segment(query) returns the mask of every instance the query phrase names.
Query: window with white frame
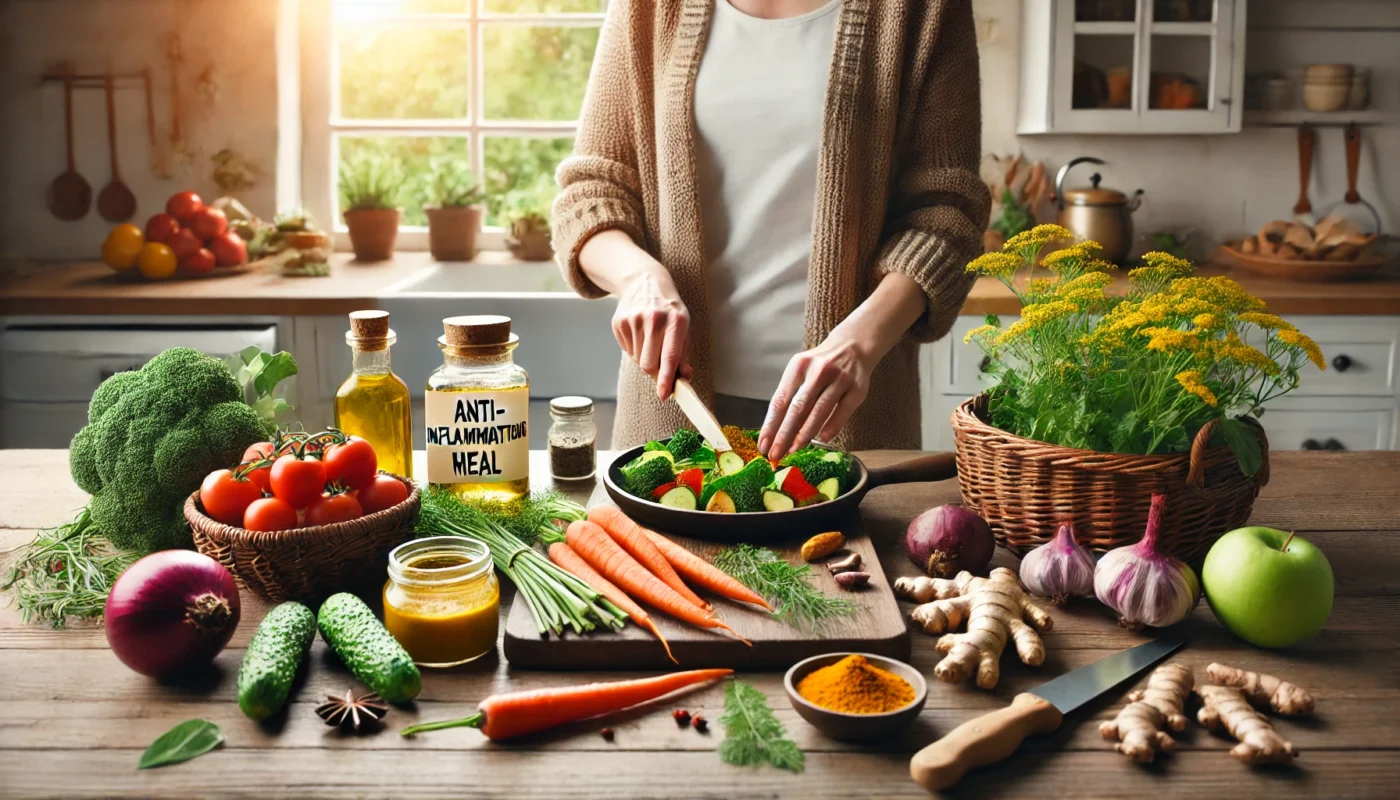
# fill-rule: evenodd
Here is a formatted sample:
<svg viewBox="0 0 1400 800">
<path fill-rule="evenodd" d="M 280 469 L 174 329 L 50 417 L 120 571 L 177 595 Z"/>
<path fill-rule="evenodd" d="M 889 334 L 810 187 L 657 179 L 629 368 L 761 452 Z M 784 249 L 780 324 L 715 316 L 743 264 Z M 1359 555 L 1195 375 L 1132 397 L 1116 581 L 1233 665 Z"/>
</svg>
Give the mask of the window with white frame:
<svg viewBox="0 0 1400 800">
<path fill-rule="evenodd" d="M 483 245 L 500 247 L 501 231 L 513 211 L 536 210 L 546 213 L 556 191 L 553 176 L 556 166 L 570 151 L 607 0 L 311 0 L 301 19 L 304 196 L 311 213 L 342 228 L 338 173 L 341 165 L 363 154 L 396 164 L 403 177 L 401 248 L 424 248 L 425 205 L 431 166 L 444 159 L 462 160 L 472 168 L 486 194 Z"/>
</svg>

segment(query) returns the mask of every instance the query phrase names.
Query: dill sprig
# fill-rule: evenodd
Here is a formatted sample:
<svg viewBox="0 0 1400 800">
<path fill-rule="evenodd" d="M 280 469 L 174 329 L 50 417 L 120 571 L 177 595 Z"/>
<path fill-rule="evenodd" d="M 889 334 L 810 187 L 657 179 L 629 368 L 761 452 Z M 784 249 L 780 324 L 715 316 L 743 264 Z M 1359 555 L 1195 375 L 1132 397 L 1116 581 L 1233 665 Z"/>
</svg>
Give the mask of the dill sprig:
<svg viewBox="0 0 1400 800">
<path fill-rule="evenodd" d="M 719 755 L 724 762 L 742 766 L 757 765 L 765 762 L 779 768 L 799 772 L 803 771 L 805 764 L 804 754 L 793 741 L 786 738 L 786 731 L 767 704 L 766 697 L 760 690 L 736 680 L 730 682 L 726 690 L 725 707 L 720 721 L 724 724 L 726 737 L 718 749 Z"/>
<path fill-rule="evenodd" d="M 542 535 L 560 532 L 571 521 L 587 518 L 587 508 L 569 499 L 557 490 L 551 489 L 511 501 L 471 500 L 465 502 L 486 514 L 494 521 L 526 544 L 534 545 Z"/>
<path fill-rule="evenodd" d="M 714 565 L 769 600 L 774 606 L 773 616 L 792 627 L 815 626 L 830 618 L 854 613 L 858 605 L 847 599 L 829 597 L 811 585 L 811 568 L 805 564 L 798 566 L 791 564 L 771 550 L 746 544 L 740 544 L 720 551 L 714 558 Z"/>
<path fill-rule="evenodd" d="M 67 617 L 86 618 L 102 617 L 113 582 L 124 570 L 138 559 L 139 555 L 120 551 L 111 545 L 92 522 L 89 512 L 85 508 L 73 522 L 56 528 L 42 530 L 31 543 L 22 548 L 1 590 L 15 589 L 14 604 L 19 608 L 22 622 L 43 621 L 56 628 L 64 627 Z"/>
</svg>

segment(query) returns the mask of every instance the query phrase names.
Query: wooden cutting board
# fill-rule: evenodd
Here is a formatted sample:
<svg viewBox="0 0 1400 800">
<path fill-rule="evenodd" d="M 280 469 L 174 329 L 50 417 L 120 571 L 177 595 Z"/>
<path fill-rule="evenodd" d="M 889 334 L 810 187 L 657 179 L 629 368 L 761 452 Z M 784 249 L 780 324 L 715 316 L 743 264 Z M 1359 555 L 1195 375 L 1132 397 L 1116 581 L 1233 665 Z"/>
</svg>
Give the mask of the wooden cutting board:
<svg viewBox="0 0 1400 800">
<path fill-rule="evenodd" d="M 869 536 L 861 532 L 858 513 L 842 527 L 847 537 L 847 551 L 860 552 L 864 569 L 872 575 L 868 587 L 860 591 L 841 590 L 823 563 L 812 564 L 814 585 L 828 595 L 849 598 L 859 604 L 855 614 L 829 619 L 817 630 L 798 629 L 773 619 L 760 609 L 739 604 L 697 591 L 714 605 L 721 619 L 752 643 L 752 648 L 726 633 L 698 629 L 656 612 L 652 614 L 682 668 L 721 667 L 748 669 L 782 670 L 809 656 L 838 651 L 867 652 L 907 661 L 911 647 L 907 628 Z M 512 667 L 548 669 L 674 669 L 659 642 L 650 633 L 631 623 L 619 632 L 540 636 L 523 597 L 517 595 L 509 612 L 503 644 L 504 654 Z M 801 563 L 799 550 L 804 538 L 767 541 L 763 544 L 794 564 Z M 723 545 L 673 536 L 678 543 L 708 558 Z"/>
</svg>

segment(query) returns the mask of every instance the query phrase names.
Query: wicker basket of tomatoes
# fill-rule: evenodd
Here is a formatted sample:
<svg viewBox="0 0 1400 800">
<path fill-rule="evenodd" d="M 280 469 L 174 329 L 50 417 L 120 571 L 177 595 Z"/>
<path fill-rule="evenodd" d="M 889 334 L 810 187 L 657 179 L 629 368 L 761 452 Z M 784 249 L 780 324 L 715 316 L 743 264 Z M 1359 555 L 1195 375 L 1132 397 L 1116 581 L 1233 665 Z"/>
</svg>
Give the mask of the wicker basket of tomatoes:
<svg viewBox="0 0 1400 800">
<path fill-rule="evenodd" d="M 384 580 L 388 551 L 412 537 L 419 511 L 420 493 L 410 479 L 379 471 L 373 447 L 365 440 L 332 429 L 318 434 L 292 433 L 250 446 L 241 464 L 211 473 L 187 500 L 184 509 L 198 550 L 222 563 L 249 591 L 272 602 L 295 600 L 315 602 L 335 592 L 368 587 Z"/>
</svg>

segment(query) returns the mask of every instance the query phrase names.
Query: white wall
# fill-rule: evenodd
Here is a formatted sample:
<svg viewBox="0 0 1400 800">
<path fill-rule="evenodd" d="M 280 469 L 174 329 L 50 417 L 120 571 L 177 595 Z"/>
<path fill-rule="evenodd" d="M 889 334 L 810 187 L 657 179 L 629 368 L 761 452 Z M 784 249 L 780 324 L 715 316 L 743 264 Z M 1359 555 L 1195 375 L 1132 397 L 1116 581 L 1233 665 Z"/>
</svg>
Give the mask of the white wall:
<svg viewBox="0 0 1400 800">
<path fill-rule="evenodd" d="M 117 134 L 122 177 L 139 199 L 134 223 L 141 225 L 175 190 L 192 189 L 206 196 L 217 196 L 208 156 L 227 146 L 242 154 L 263 172 L 257 186 L 241 197 L 260 214 L 275 211 L 275 169 L 278 152 L 276 32 L 277 0 L 3 0 L 0 4 L 0 174 L 0 254 L 45 258 L 93 258 L 110 225 L 93 210 L 78 222 L 61 222 L 50 215 L 45 204 L 45 186 L 64 170 L 62 84 L 39 84 L 39 74 L 67 60 L 78 73 L 153 69 L 157 141 L 169 153 L 171 71 L 166 45 L 170 32 L 180 33 L 184 60 L 179 80 L 185 153 L 172 154 L 172 178 L 164 181 L 152 174 L 143 90 L 138 83 L 123 82 L 117 90 Z M 94 199 L 110 178 L 103 92 L 99 89 L 74 92 L 76 167 L 92 186 Z"/>
<path fill-rule="evenodd" d="M 1107 161 L 1103 185 L 1129 192 L 1145 188 L 1145 204 L 1134 219 L 1137 232 L 1190 227 L 1210 241 L 1255 230 L 1272 219 L 1289 218 L 1298 193 L 1296 128 L 1246 128 L 1241 134 L 1222 136 L 1016 136 L 1015 125 L 1018 98 L 1021 0 L 973 0 L 982 33 L 983 141 L 987 153 L 1023 152 L 1028 159 L 1045 161 L 1052 170 L 1078 155 L 1094 155 Z M 1302 65 L 1319 62 L 1350 62 L 1373 66 L 1375 104 L 1400 113 L 1400 3 L 1393 0 L 1249 0 L 1248 72 L 1281 68 L 1300 79 Z M 1387 231 L 1400 229 L 1400 126 L 1364 128 L 1359 192 L 1380 210 Z M 1310 192 L 1314 208 L 1320 213 L 1341 200 L 1346 188 L 1342 129 L 1320 129 Z M 1278 25 L 1301 26 L 1341 25 L 1378 28 L 1370 31 L 1299 32 L 1274 30 Z M 1072 176 L 1073 185 L 1087 185 L 1091 169 Z"/>
</svg>

